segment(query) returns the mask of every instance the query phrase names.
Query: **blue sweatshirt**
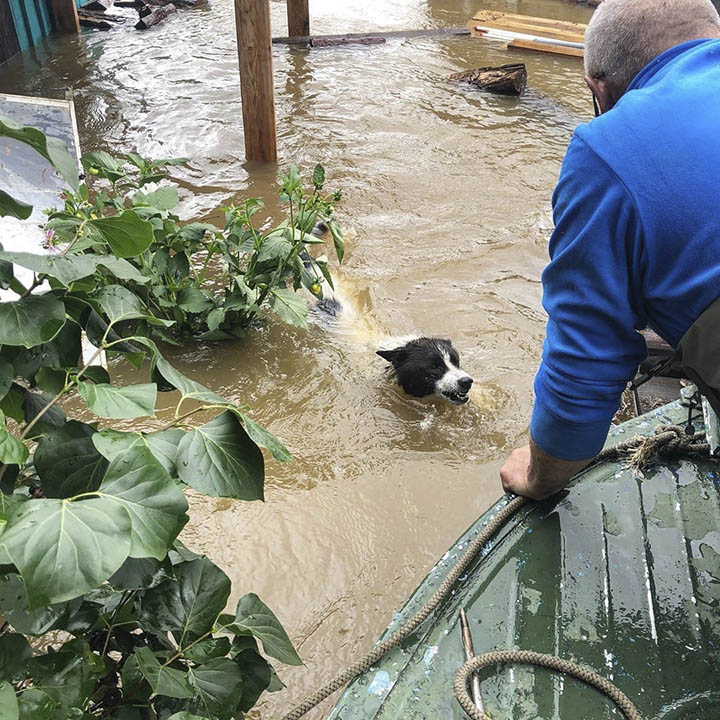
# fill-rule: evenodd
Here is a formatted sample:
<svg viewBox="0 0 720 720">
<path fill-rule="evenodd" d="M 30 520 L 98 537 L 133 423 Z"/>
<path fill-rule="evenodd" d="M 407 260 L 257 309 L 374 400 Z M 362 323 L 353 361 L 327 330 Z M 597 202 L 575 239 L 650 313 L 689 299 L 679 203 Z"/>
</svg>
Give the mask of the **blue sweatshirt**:
<svg viewBox="0 0 720 720">
<path fill-rule="evenodd" d="M 646 345 L 638 330 L 649 326 L 674 347 L 703 310 L 720 295 L 720 40 L 696 40 L 667 50 L 642 70 L 612 110 L 577 128 L 567 151 L 553 199 L 554 229 L 549 245 L 550 261 L 543 274 L 543 304 L 549 316 L 542 361 L 535 380 L 535 401 L 531 423 L 531 436 L 540 448 L 551 455 L 568 461 L 591 458 L 601 449 L 624 388 L 646 356 Z"/>
</svg>

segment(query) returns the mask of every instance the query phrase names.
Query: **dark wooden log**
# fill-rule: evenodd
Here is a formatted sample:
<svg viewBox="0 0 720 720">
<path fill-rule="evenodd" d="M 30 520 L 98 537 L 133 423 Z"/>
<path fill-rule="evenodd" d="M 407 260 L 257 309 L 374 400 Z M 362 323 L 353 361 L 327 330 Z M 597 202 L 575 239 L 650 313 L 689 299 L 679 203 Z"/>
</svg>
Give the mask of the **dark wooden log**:
<svg viewBox="0 0 720 720">
<path fill-rule="evenodd" d="M 523 63 L 509 64 L 496 67 L 484 67 L 453 74 L 449 79 L 455 81 L 464 81 L 474 85 L 481 89 L 498 94 L 513 95 L 520 95 L 525 90 L 527 82 L 527 70 Z"/>
<path fill-rule="evenodd" d="M 135 24 L 135 28 L 139 30 L 143 30 L 158 24 L 170 15 L 176 13 L 176 7 L 172 4 L 158 7 L 151 9 L 147 7 L 140 9 L 140 20 Z M 149 10 L 149 12 L 144 11 Z"/>
<path fill-rule="evenodd" d="M 314 48 L 323 48 L 350 45 L 373 45 L 382 44 L 386 42 L 385 38 L 378 36 L 366 36 L 362 37 L 350 37 L 328 38 L 312 38 L 309 45 Z"/>
<path fill-rule="evenodd" d="M 114 0 L 93 0 L 93 1 L 83 6 L 81 10 L 87 11 L 91 11 L 104 12 L 114 5 Z"/>
<path fill-rule="evenodd" d="M 102 30 L 110 30 L 116 25 L 124 23 L 128 20 L 128 18 L 116 15 L 113 15 L 102 12 L 87 11 L 84 8 L 78 11 L 78 15 L 79 21 L 82 26 Z"/>
<path fill-rule="evenodd" d="M 143 6 L 145 4 L 140 0 L 115 0 L 114 4 L 116 7 L 137 9 Z"/>
</svg>

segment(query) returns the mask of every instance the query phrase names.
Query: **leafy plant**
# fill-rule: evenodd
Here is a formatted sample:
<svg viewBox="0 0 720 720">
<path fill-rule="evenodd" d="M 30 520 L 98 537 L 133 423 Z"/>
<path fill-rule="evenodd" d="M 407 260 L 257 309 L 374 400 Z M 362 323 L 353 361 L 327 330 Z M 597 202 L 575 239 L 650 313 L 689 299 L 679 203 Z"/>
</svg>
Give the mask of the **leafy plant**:
<svg viewBox="0 0 720 720">
<path fill-rule="evenodd" d="M 325 172 L 318 164 L 312 176 L 312 190 L 306 191 L 296 166 L 280 178 L 280 198 L 287 208 L 287 218 L 278 225 L 264 230 L 254 227 L 255 217 L 264 205 L 256 198 L 225 208 L 225 227 L 221 229 L 209 223 L 182 223 L 172 211 L 178 204 L 178 188 L 157 182 L 166 180 L 166 165 L 183 161 L 150 161 L 132 153 L 121 159 L 99 151 L 82 158 L 87 174 L 106 183 L 92 197 L 86 184 L 67 192 L 64 209 L 50 214 L 48 226 L 54 242 L 70 251 L 106 255 L 127 259 L 137 271 L 134 276 L 114 279 L 139 297 L 155 320 L 148 333 L 172 344 L 192 336 L 215 340 L 242 336 L 264 306 L 269 306 L 284 322 L 306 328 L 307 301 L 296 291 L 303 287 L 322 298 L 324 282 L 333 285 L 326 255 L 313 257 L 310 246 L 324 244 L 315 228 L 321 227 L 331 235 L 338 260 L 343 261 L 344 245 L 341 228 L 334 216 L 334 204 L 340 197 L 339 192 L 324 194 Z"/>
<path fill-rule="evenodd" d="M 124 209 L 117 191 L 131 180 L 111 157 L 96 152 L 85 164 L 89 171 L 99 166 L 113 189 L 91 200 L 87 187 L 78 183 L 67 151 L 38 132 L 0 117 L 0 133 L 26 143 L 45 156 L 72 186 L 64 211 L 53 215 L 54 232 L 68 241 L 58 254 L 0 253 L 0 285 L 6 292 L 0 307 L 0 614 L 0 717 L 21 720 L 83 718 L 190 720 L 241 718 L 263 692 L 283 688 L 264 655 L 295 665 L 301 661 L 277 618 L 254 593 L 240 599 L 233 614 L 224 613 L 232 585 L 225 573 L 207 558 L 187 550 L 177 538 L 188 519 L 185 487 L 214 496 L 254 500 L 263 498 L 265 447 L 280 462 L 291 459 L 285 447 L 241 408 L 183 374 L 164 357 L 152 334 L 195 332 L 220 305 L 203 285 L 178 276 L 175 299 L 183 289 L 199 292 L 213 308 L 186 309 L 178 318 L 160 303 L 158 255 L 178 256 L 179 241 L 206 246 L 205 232 L 180 226 L 167 212 L 157 190 L 133 196 L 133 210 Z M 157 392 L 175 392 L 175 409 L 151 433 L 114 430 L 108 420 L 156 416 Z M 277 281 L 261 281 L 244 265 L 247 288 L 265 297 L 282 295 L 286 263 L 276 263 Z M 113 381 L 106 359 L 150 372 L 146 381 L 126 386 Z M 164 176 L 160 165 L 129 155 L 137 170 L 135 190 Z M 282 182 L 302 215 L 321 201 L 303 198 L 295 172 Z M 22 205 L 5 192 L 0 195 L 0 214 L 23 215 Z M 287 229 L 293 250 L 305 245 L 294 217 Z M 211 234 L 223 257 L 233 231 Z M 26 286 L 16 275 L 19 266 L 32 271 L 34 280 Z M 259 235 L 232 211 L 233 227 Z M 199 413 L 211 418 L 199 426 L 189 422 Z M 225 274 L 224 281 L 237 282 L 237 268 Z M 82 420 L 66 413 L 83 405 Z M 244 305 L 244 323 L 252 315 Z"/>
</svg>

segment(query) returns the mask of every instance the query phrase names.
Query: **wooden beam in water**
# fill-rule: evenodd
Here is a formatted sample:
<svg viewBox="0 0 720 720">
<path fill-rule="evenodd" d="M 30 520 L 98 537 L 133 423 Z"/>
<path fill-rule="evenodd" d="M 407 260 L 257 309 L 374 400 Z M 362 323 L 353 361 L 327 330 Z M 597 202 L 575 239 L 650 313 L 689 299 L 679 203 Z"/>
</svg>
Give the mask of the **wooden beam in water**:
<svg viewBox="0 0 720 720">
<path fill-rule="evenodd" d="M 277 161 L 277 144 L 273 81 L 270 8 L 269 0 L 235 0 L 236 27 L 241 87 L 242 105 L 246 159 L 250 161 L 273 162 Z"/>
<path fill-rule="evenodd" d="M 49 5 L 56 31 L 63 34 L 80 33 L 80 25 L 77 8 L 74 0 L 49 0 Z"/>
<path fill-rule="evenodd" d="M 310 37 L 277 37 L 272 40 L 273 44 L 300 45 L 307 45 L 312 40 L 322 41 L 350 39 L 377 38 L 382 38 L 386 39 L 395 38 L 445 37 L 446 36 L 466 36 L 470 34 L 470 30 L 464 27 L 462 28 L 448 28 L 426 29 L 399 31 L 392 31 L 377 33 L 353 33 L 333 35 L 326 35 Z"/>
<path fill-rule="evenodd" d="M 585 24 L 546 18 L 487 10 L 479 10 L 473 18 L 479 24 L 487 24 L 487 22 L 492 22 L 501 24 L 506 23 L 515 23 L 530 24 L 542 28 L 549 28 L 562 31 L 574 33 L 583 37 L 587 26 Z"/>
<path fill-rule="evenodd" d="M 561 55 L 580 58 L 584 58 L 584 51 L 579 48 L 568 47 L 549 43 L 540 43 L 522 39 L 515 39 L 506 46 L 511 49 L 530 51 L 535 51 Z"/>
<path fill-rule="evenodd" d="M 309 0 L 287 0 L 288 30 L 289 37 L 308 37 L 310 33 Z"/>
</svg>

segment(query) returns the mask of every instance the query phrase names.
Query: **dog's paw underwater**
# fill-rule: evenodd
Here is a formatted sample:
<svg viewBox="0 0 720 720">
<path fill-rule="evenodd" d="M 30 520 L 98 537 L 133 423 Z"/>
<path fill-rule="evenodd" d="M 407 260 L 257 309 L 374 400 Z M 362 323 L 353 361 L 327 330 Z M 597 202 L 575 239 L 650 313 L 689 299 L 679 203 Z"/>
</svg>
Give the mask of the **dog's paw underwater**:
<svg viewBox="0 0 720 720">
<path fill-rule="evenodd" d="M 385 348 L 376 351 L 378 355 L 388 361 L 391 365 L 390 371 L 401 388 L 409 395 L 416 397 L 427 397 L 435 394 L 443 397 L 454 404 L 462 405 L 468 402 L 473 379 L 459 367 L 459 356 L 450 340 L 424 337 L 415 337 L 391 343 Z"/>
</svg>

